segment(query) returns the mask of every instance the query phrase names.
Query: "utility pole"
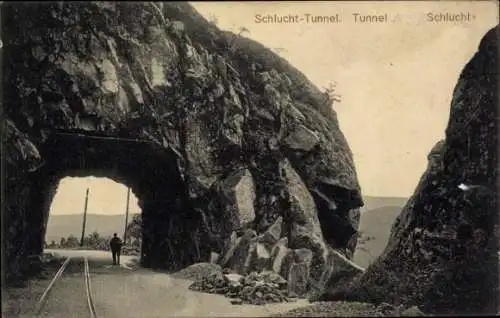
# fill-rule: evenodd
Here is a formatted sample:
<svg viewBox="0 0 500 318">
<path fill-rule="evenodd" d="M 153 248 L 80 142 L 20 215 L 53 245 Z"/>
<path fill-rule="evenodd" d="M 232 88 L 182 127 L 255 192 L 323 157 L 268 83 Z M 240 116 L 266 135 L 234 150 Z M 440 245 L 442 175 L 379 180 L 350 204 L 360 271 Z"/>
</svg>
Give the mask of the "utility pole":
<svg viewBox="0 0 500 318">
<path fill-rule="evenodd" d="M 83 246 L 85 234 L 86 220 L 87 214 L 88 198 L 89 192 L 89 188 L 87 188 L 86 193 L 84 211 L 83 222 L 82 229 L 82 233 L 81 237 L 80 246 Z"/>
<path fill-rule="evenodd" d="M 125 226 L 123 238 L 123 243 L 126 244 L 127 228 L 128 223 L 129 209 L 129 203 L 130 191 L 130 187 L 128 187 L 127 196 L 126 207 L 126 211 Z"/>
</svg>

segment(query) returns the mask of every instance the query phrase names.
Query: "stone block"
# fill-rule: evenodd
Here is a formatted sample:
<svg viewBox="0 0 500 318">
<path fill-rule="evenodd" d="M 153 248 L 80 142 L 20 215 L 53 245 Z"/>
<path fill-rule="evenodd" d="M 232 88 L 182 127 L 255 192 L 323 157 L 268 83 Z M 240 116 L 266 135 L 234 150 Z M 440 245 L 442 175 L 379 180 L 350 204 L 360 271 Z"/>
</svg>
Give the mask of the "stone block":
<svg viewBox="0 0 500 318">
<path fill-rule="evenodd" d="M 273 271 L 277 273 L 281 273 L 281 272 L 283 261 L 289 250 L 287 246 L 287 238 L 283 238 L 278 241 L 278 242 L 273 248 L 271 251 L 270 262 L 270 266 L 269 266 Z"/>
<path fill-rule="evenodd" d="M 293 263 L 290 268 L 288 276 L 288 292 L 293 293 L 299 296 L 304 296 L 308 291 L 309 269 L 311 265 L 306 262 L 299 263 Z"/>
</svg>

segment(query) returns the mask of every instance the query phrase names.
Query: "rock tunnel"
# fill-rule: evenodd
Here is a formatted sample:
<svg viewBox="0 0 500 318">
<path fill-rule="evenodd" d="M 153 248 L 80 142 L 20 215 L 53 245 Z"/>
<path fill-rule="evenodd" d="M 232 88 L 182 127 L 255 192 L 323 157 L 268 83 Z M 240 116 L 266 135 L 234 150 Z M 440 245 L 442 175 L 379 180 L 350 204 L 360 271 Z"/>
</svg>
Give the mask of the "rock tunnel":
<svg viewBox="0 0 500 318">
<path fill-rule="evenodd" d="M 3 101 L 6 115 L 2 132 L 2 145 L 6 151 L 4 225 L 6 234 L 7 273 L 19 273 L 29 255 L 41 253 L 48 210 L 59 180 L 66 176 L 94 176 L 107 177 L 130 187 L 139 200 L 143 218 L 142 266 L 175 269 L 199 261 L 208 261 L 213 253 L 219 253 L 222 261 L 240 268 L 256 255 L 269 261 L 276 251 L 292 255 L 303 248 L 314 255 L 307 265 L 316 280 L 326 280 L 333 267 L 332 260 L 339 252 L 350 258 L 355 247 L 360 207 L 363 203 L 351 152 L 339 124 L 330 99 L 289 63 L 258 42 L 217 29 L 186 3 L 104 3 L 103 2 L 2 5 Z M 236 264 L 227 251 L 242 255 Z"/>
<path fill-rule="evenodd" d="M 44 147 L 40 149 L 41 155 L 48 159 L 42 168 L 31 176 L 33 182 L 32 187 L 38 189 L 30 200 L 31 211 L 37 211 L 30 220 L 31 235 L 29 251 L 36 252 L 43 244 L 50 205 L 60 180 L 66 176 L 79 177 L 92 176 L 109 178 L 130 187 L 138 199 L 142 211 L 143 227 L 142 266 L 175 269 L 207 258 L 196 244 L 204 240 L 192 239 L 200 220 L 189 205 L 182 177 L 177 169 L 176 155 L 171 151 L 157 147 L 146 141 L 86 132 L 66 130 L 51 132 Z"/>
</svg>

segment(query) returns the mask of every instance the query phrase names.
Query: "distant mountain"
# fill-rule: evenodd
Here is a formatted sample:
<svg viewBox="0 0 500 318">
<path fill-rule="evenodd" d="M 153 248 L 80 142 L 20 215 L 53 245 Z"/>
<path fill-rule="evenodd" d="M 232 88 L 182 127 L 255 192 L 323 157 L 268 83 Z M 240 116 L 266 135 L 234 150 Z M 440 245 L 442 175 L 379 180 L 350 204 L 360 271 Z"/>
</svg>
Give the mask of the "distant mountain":
<svg viewBox="0 0 500 318">
<path fill-rule="evenodd" d="M 362 207 L 362 212 L 373 210 L 383 207 L 390 206 L 394 206 L 403 207 L 408 199 L 409 198 L 401 197 L 384 197 L 368 196 L 364 196 L 363 199 L 365 204 L 363 208 Z"/>
<path fill-rule="evenodd" d="M 67 237 L 70 235 L 75 235 L 78 239 L 81 237 L 83 218 L 83 214 L 73 214 L 69 215 L 55 215 L 49 216 L 46 235 L 46 240 L 49 244 L 53 240 L 58 243 L 62 237 Z M 110 236 L 115 232 L 122 236 L 125 226 L 125 215 L 111 215 L 89 214 L 87 216 L 86 235 L 95 231 L 104 236 Z M 131 220 L 134 214 L 132 212 L 129 216 L 129 221 Z"/>
<path fill-rule="evenodd" d="M 388 201 L 387 198 L 382 198 L 370 197 L 367 201 L 366 207 L 369 210 L 365 210 L 361 215 L 359 227 L 359 231 L 368 237 L 373 237 L 371 239 L 362 244 L 358 244 L 353 259 L 355 263 L 363 267 L 367 267 L 376 257 L 380 255 L 387 244 L 392 226 L 397 217 L 401 212 L 407 200 L 404 198 L 390 198 Z M 389 202 L 396 205 L 379 206 L 385 202 Z M 373 209 L 370 209 L 371 206 L 377 206 Z"/>
</svg>

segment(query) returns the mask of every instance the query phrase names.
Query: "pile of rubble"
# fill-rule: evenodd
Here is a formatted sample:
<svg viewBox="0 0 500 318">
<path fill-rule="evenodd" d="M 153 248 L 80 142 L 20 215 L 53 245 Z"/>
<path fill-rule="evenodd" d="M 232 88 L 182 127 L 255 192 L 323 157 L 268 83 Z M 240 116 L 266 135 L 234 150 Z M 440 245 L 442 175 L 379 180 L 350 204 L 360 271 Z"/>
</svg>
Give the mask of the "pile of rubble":
<svg viewBox="0 0 500 318">
<path fill-rule="evenodd" d="M 219 271 L 215 271 L 209 275 L 194 282 L 189 288 L 192 290 L 204 292 L 208 293 L 223 294 L 227 293 L 229 290 L 229 286 L 228 281 L 224 274 Z"/>
<path fill-rule="evenodd" d="M 195 281 L 199 281 L 213 273 L 218 272 L 222 272 L 222 268 L 219 265 L 210 263 L 196 263 L 185 268 L 176 273 L 173 273 L 172 276 L 176 278 Z"/>
<path fill-rule="evenodd" d="M 265 232 L 258 235 L 254 229 L 248 228 L 237 234 L 234 230 L 219 254 L 213 251 L 210 257 L 211 269 L 205 265 L 201 266 L 211 271 L 206 276 L 198 277 L 190 287 L 191 290 L 210 293 L 223 294 L 232 299 L 232 304 L 252 304 L 256 305 L 289 301 L 299 298 L 309 298 L 314 295 L 322 292 L 327 285 L 343 284 L 359 273 L 363 272 L 362 268 L 353 263 L 340 253 L 326 246 L 315 255 L 310 248 L 300 247 L 308 244 L 294 242 L 291 249 L 288 239 L 288 235 L 284 235 L 283 228 L 283 217 L 280 216 Z M 213 267 L 219 267 L 218 271 Z"/>
<path fill-rule="evenodd" d="M 287 290 L 301 297 L 307 297 L 312 293 L 321 292 L 327 284 L 343 284 L 364 271 L 364 270 L 345 257 L 342 253 L 322 243 L 320 239 L 295 238 L 284 231 L 284 224 L 283 217 L 279 216 L 268 228 L 265 232 L 259 234 L 252 228 L 242 229 L 240 233 L 232 232 L 220 254 L 213 252 L 210 261 L 219 265 L 223 268 L 228 268 L 241 275 L 246 275 L 252 272 L 258 272 L 271 271 L 281 276 L 287 283 Z M 294 233 L 303 233 L 297 228 Z"/>
<path fill-rule="evenodd" d="M 245 276 L 238 274 L 225 274 L 219 271 L 216 271 L 204 278 L 193 283 L 189 289 L 209 293 L 223 294 L 227 297 L 232 298 L 231 304 L 244 304 L 263 305 L 268 303 L 287 302 L 294 301 L 297 297 L 292 293 L 287 291 L 287 282 L 281 276 L 274 272 L 270 271 L 265 271 L 261 273 L 253 272 Z"/>
</svg>

